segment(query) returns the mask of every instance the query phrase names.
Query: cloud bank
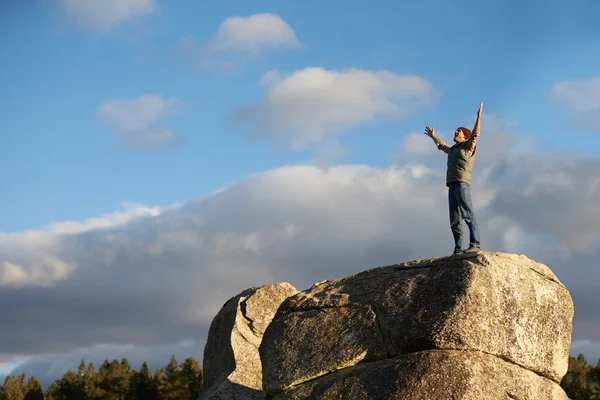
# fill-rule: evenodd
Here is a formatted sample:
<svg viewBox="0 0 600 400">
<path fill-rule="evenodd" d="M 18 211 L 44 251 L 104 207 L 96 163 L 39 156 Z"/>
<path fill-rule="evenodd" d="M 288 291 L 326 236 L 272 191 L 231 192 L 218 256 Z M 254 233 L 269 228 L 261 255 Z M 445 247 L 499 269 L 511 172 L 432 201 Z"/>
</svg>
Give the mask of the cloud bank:
<svg viewBox="0 0 600 400">
<path fill-rule="evenodd" d="M 99 363 L 105 358 L 130 357 L 131 363 L 146 359 L 154 368 L 165 364 L 169 353 L 201 359 L 209 323 L 226 300 L 248 287 L 286 281 L 303 290 L 319 280 L 340 278 L 373 267 L 416 259 L 450 254 L 453 247 L 448 221 L 442 152 L 382 168 L 359 165 L 337 165 L 324 170 L 311 166 L 285 167 L 259 173 L 204 198 L 162 209 L 137 205 L 79 223 L 73 222 L 58 223 L 41 230 L 0 235 L 0 301 L 11 306 L 0 308 L 0 317 L 8 328 L 0 331 L 0 364 L 24 359 L 16 371 L 24 370 L 48 379 L 76 366 L 82 357 Z M 598 317 L 600 271 L 595 267 L 600 256 L 600 211 L 596 205 L 600 196 L 600 160 L 588 160 L 516 151 L 512 145 L 497 146 L 493 143 L 509 143 L 508 132 L 483 130 L 473 183 L 475 207 L 481 228 L 484 250 L 518 253 L 547 264 L 568 288 L 576 304 L 573 350 L 593 360 L 600 358 L 600 323 Z"/>
</svg>

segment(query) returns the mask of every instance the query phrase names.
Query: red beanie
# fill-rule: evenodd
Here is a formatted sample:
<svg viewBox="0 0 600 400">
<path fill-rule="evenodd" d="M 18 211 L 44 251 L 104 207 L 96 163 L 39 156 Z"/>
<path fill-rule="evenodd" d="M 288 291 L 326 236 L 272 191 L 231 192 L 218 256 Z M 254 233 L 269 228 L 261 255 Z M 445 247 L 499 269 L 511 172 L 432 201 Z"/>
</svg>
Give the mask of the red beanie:
<svg viewBox="0 0 600 400">
<path fill-rule="evenodd" d="M 466 139 L 467 139 L 471 136 L 471 132 L 472 133 L 470 129 L 464 127 L 460 127 L 456 129 L 458 130 L 462 130 L 463 133 Z"/>
</svg>

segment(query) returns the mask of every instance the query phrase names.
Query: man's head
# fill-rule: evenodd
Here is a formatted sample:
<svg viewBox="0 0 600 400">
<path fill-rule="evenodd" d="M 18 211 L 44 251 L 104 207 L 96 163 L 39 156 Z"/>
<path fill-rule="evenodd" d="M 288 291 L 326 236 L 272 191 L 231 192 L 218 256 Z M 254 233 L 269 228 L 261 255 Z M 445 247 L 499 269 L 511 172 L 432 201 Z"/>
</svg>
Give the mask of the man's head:
<svg viewBox="0 0 600 400">
<path fill-rule="evenodd" d="M 471 135 L 471 130 L 467 128 L 463 127 L 460 127 L 455 130 L 453 141 L 457 143 L 463 142 L 467 140 L 468 140 Z"/>
</svg>

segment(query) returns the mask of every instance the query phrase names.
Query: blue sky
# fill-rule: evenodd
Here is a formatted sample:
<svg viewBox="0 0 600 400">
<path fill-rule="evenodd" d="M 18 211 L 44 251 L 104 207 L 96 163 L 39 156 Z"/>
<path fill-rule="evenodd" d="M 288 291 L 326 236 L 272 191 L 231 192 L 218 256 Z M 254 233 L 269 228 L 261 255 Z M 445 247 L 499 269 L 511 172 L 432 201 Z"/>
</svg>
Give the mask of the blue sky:
<svg viewBox="0 0 600 400">
<path fill-rule="evenodd" d="M 6 166 L 0 180 L 12 196 L 2 196 L 0 211 L 1 229 L 9 232 L 41 227 L 58 220 L 77 220 L 111 210 L 124 200 L 162 206 L 212 192 L 225 184 L 243 179 L 247 174 L 311 159 L 311 151 L 276 148 L 266 141 L 248 141 L 241 130 L 226 126 L 227 115 L 238 107 L 254 101 L 264 92 L 257 84 L 264 73 L 275 68 L 286 73 L 313 66 L 337 71 L 352 67 L 372 71 L 384 69 L 399 74 L 416 74 L 428 80 L 441 92 L 435 105 L 404 119 L 377 121 L 352 127 L 340 141 L 351 147 L 343 162 L 384 166 L 393 162 L 393 151 L 403 136 L 430 123 L 448 130 L 470 119 L 480 100 L 485 102 L 485 111 L 500 113 L 518 122 L 520 128 L 559 148 L 563 146 L 584 155 L 594 154 L 589 144 L 600 145 L 599 137 L 573 128 L 568 117 L 549 101 L 548 91 L 558 80 L 590 78 L 600 67 L 599 31 L 590 20 L 600 6 L 592 1 L 578 1 L 576 7 L 555 0 L 540 8 L 533 3 L 429 2 L 406 4 L 386 0 L 372 7 L 358 1 L 302 2 L 261 1 L 250 4 L 239 2 L 208 6 L 195 2 L 159 3 L 157 13 L 133 17 L 102 33 L 77 24 L 60 6 L 50 1 L 4 2 L 0 41 L 5 57 L 0 69 L 3 90 L 0 98 L 4 127 L 2 157 Z M 277 13 L 295 32 L 303 50 L 266 49 L 260 56 L 238 61 L 234 72 L 192 70 L 177 47 L 184 37 L 192 36 L 198 43 L 209 39 L 223 20 L 233 15 L 248 16 L 262 12 Z M 147 94 L 160 94 L 183 102 L 176 113 L 164 119 L 163 125 L 181 134 L 183 141 L 177 148 L 149 154 L 129 151 L 116 146 L 115 136 L 94 117 L 99 104 L 110 99 L 133 98 Z"/>
<path fill-rule="evenodd" d="M 375 266 L 446 254 L 452 249 L 443 180 L 445 158 L 421 132 L 430 124 L 446 142 L 457 125 L 472 125 L 480 101 L 485 103 L 473 191 L 485 249 L 523 254 L 548 265 L 568 288 L 576 304 L 572 353 L 583 352 L 594 361 L 600 357 L 600 330 L 597 259 L 600 255 L 600 158 L 600 28 L 594 20 L 600 13 L 600 3 L 594 0 L 497 2 L 428 0 L 420 2 L 334 0 L 226 2 L 143 0 L 48 0 L 0 1 L 0 116 L 2 121 L 0 156 L 4 166 L 0 173 L 0 303 L 21 305 L 0 313 L 0 319 L 17 328 L 0 345 L 0 368 L 28 371 L 49 380 L 85 357 L 95 360 L 127 354 L 133 364 L 146 360 L 160 367 L 171 354 L 201 356 L 208 325 L 225 300 L 250 286 L 286 280 L 302 290 L 317 281 L 342 277 Z M 27 315 L 31 310 L 64 322 L 57 327 Z M 120 315 L 109 313 L 118 295 Z M 168 294 L 165 305 L 156 298 Z"/>
</svg>

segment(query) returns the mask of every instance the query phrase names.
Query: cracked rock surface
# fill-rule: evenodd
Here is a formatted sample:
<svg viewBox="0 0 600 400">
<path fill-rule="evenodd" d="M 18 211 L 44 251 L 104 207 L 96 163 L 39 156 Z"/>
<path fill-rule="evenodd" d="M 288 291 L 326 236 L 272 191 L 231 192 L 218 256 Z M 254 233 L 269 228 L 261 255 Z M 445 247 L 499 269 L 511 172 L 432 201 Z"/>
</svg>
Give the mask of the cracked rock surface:
<svg viewBox="0 0 600 400">
<path fill-rule="evenodd" d="M 322 282 L 285 300 L 266 330 L 260 346 L 263 388 L 267 397 L 279 399 L 297 398 L 400 399 L 567 399 L 559 384 L 567 370 L 572 328 L 573 306 L 570 294 L 548 267 L 519 255 L 484 252 L 417 261 L 373 269 L 339 280 Z M 422 395 L 409 395 L 410 390 L 418 389 Z"/>
<path fill-rule="evenodd" d="M 274 400 L 294 400 L 307 399 L 320 400 L 341 399 L 364 400 L 387 400 L 391 399 L 412 400 L 448 400 L 452 399 L 469 400 L 569 400 L 559 385 L 530 371 L 487 354 L 473 351 L 428 350 L 370 363 L 357 365 L 289 389 L 276 395 Z"/>
<path fill-rule="evenodd" d="M 288 297 L 298 292 L 290 283 L 280 283 L 279 284 L 250 288 L 227 301 L 213 320 L 210 327 L 203 358 L 204 380 L 203 388 L 198 400 L 241 400 L 264 399 L 262 388 L 262 373 L 261 362 L 258 350 L 265 330 L 271 321 L 281 303 Z"/>
</svg>

